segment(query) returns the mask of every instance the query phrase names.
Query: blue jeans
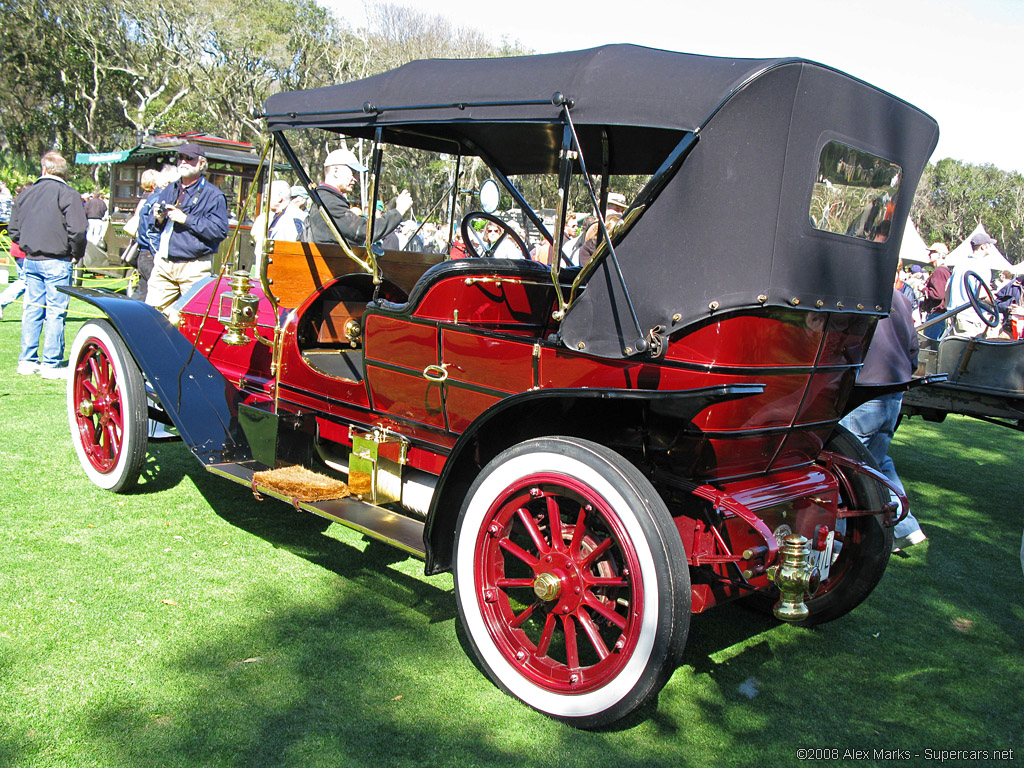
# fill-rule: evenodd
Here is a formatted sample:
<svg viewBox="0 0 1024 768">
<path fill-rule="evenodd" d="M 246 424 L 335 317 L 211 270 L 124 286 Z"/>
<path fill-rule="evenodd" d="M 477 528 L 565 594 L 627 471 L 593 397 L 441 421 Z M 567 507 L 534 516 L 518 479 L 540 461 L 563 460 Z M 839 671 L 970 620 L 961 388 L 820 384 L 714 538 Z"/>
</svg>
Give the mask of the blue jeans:
<svg viewBox="0 0 1024 768">
<path fill-rule="evenodd" d="M 54 259 L 39 260 L 27 259 L 23 263 L 22 276 L 25 282 L 25 295 L 22 316 L 22 337 L 19 361 L 27 361 L 55 368 L 63 362 L 65 345 L 65 323 L 70 297 L 58 291 L 58 287 L 71 285 L 73 262 Z M 43 341 L 42 356 L 39 355 L 39 343 L 45 319 L 45 334 Z"/>
<path fill-rule="evenodd" d="M 946 323 L 938 323 L 925 329 L 922 333 L 927 337 L 933 340 L 938 340 L 942 334 L 946 327 Z M 927 321 L 943 313 L 946 310 L 935 310 L 928 313 L 925 319 Z"/>
<path fill-rule="evenodd" d="M 841 420 L 840 424 L 848 429 L 861 441 L 878 464 L 880 471 L 905 495 L 905 489 L 896 472 L 894 463 L 887 453 L 894 434 L 901 410 L 902 392 L 879 396 L 862 404 Z M 920 525 L 912 513 L 908 512 L 907 517 L 895 527 L 896 538 L 907 536 L 916 530 L 920 530 Z"/>
</svg>

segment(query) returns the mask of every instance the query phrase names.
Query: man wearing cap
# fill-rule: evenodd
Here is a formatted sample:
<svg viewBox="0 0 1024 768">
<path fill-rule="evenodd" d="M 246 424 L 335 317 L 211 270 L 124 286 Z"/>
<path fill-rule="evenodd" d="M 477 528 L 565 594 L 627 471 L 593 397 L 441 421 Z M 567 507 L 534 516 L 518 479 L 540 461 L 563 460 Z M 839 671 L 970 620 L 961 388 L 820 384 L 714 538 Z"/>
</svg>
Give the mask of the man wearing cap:
<svg viewBox="0 0 1024 768">
<path fill-rule="evenodd" d="M 179 179 L 168 185 L 158 193 L 152 209 L 151 245 L 154 249 L 154 268 L 149 281 L 146 302 L 163 312 L 193 285 L 211 272 L 212 257 L 228 233 L 228 220 L 226 200 L 222 192 L 205 178 L 207 163 L 205 148 L 192 142 L 181 145 L 177 150 Z"/>
<path fill-rule="evenodd" d="M 327 213 L 335 223 L 341 235 L 351 244 L 360 245 L 366 242 L 366 220 L 352 211 L 346 195 L 353 190 L 356 180 L 356 174 L 367 170 L 349 149 L 337 149 L 328 154 L 324 164 L 324 182 L 315 189 Z M 375 239 L 381 239 L 396 229 L 412 205 L 412 197 L 406 189 L 396 199 L 394 209 L 386 211 L 376 219 L 373 230 Z M 302 240 L 317 243 L 336 243 L 335 238 L 318 205 L 314 202 L 302 234 Z"/>
<path fill-rule="evenodd" d="M 991 284 L 991 268 L 985 263 L 985 259 L 997 240 L 982 230 L 971 237 L 972 252 L 969 258 L 960 260 L 950 276 L 948 294 L 946 305 L 948 309 L 954 309 L 969 302 L 965 276 L 968 271 L 975 272 L 987 286 Z M 952 333 L 974 337 L 984 333 L 988 327 L 970 306 L 950 319 Z"/>
<path fill-rule="evenodd" d="M 924 295 L 919 306 L 920 310 L 926 322 L 947 309 L 945 303 L 947 287 L 951 272 L 946 265 L 946 258 L 949 252 L 948 248 L 943 242 L 935 242 L 929 248 L 929 258 L 934 270 L 925 282 Z M 923 331 L 924 335 L 934 340 L 938 340 L 943 330 L 944 324 L 940 323 L 929 327 Z"/>
<path fill-rule="evenodd" d="M 296 210 L 301 211 L 305 218 L 307 208 L 310 198 L 308 191 L 300 185 L 295 185 L 290 188 L 290 201 L 289 205 Z"/>
</svg>

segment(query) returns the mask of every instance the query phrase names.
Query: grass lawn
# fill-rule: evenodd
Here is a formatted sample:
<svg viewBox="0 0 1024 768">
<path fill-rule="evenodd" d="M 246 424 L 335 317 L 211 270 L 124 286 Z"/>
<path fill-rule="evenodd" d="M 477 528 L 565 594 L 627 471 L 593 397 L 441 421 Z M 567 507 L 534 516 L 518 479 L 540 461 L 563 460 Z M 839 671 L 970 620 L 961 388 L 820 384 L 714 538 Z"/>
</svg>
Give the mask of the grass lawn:
<svg viewBox="0 0 1024 768">
<path fill-rule="evenodd" d="M 888 764 L 875 750 L 910 750 L 912 763 L 924 763 L 927 750 L 1013 750 L 1012 761 L 948 760 L 944 764 L 1024 764 L 1024 585 L 1019 554 L 1024 516 L 1024 434 L 955 416 L 942 423 L 904 422 L 892 452 L 929 541 L 894 559 L 875 593 L 850 616 L 812 630 L 783 625 L 730 604 L 694 618 L 685 658 L 654 707 L 616 731 L 587 734 L 550 720 L 501 693 L 477 670 L 460 645 L 450 576 L 425 578 L 420 562 L 272 500 L 258 502 L 241 487 L 208 474 L 179 443 L 152 445 L 144 482 L 126 496 L 106 493 L 89 484 L 72 451 L 65 414 L 64 383 L 15 375 L 20 329 L 16 305 L 0 325 L 0 576 L 0 767 L 341 766 L 707 766 L 796 765 L 798 749 L 836 750 L 865 750 L 857 765 Z M 75 301 L 68 344 L 89 308 Z"/>
</svg>

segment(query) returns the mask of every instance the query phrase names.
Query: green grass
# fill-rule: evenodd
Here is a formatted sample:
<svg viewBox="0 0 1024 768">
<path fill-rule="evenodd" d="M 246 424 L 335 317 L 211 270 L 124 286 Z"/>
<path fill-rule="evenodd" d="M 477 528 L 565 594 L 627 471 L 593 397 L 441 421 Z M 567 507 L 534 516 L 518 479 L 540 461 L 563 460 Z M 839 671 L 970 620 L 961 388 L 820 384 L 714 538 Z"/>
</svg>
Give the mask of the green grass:
<svg viewBox="0 0 1024 768">
<path fill-rule="evenodd" d="M 954 416 L 942 424 L 907 421 L 899 431 L 893 454 L 930 541 L 893 560 L 875 594 L 849 616 L 813 630 L 783 626 L 731 604 L 694 618 L 684 662 L 652 708 L 610 733 L 582 733 L 537 714 L 495 689 L 460 647 L 450 577 L 425 578 L 419 562 L 272 500 L 258 502 L 241 487 L 207 474 L 179 444 L 152 445 L 145 478 L 135 493 L 114 496 L 88 483 L 72 451 L 64 409 L 64 384 L 14 374 L 21 326 L 11 306 L 0 332 L 0 766 L 143 766 L 559 766 L 791 765 L 799 748 L 908 749 L 923 756 L 926 749 L 1013 749 L 1016 764 L 1024 747 L 1024 582 L 1020 561 L 1024 434 Z M 69 341 L 88 308 L 75 302 Z"/>
</svg>

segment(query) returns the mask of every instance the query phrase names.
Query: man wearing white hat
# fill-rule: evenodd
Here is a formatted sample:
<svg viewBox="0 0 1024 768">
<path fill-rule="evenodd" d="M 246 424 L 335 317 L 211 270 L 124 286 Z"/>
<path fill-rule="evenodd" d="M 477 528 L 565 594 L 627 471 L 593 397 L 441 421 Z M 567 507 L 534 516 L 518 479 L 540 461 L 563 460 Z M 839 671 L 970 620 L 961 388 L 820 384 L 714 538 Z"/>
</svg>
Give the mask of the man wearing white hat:
<svg viewBox="0 0 1024 768">
<path fill-rule="evenodd" d="M 986 285 L 991 285 L 991 269 L 985 264 L 985 258 L 991 248 L 998 241 L 983 231 L 975 233 L 971 239 L 972 252 L 969 258 L 961 260 L 952 272 L 949 282 L 947 305 L 948 309 L 953 309 L 969 302 L 965 278 L 968 271 L 974 271 Z M 951 333 L 965 336 L 976 337 L 987 331 L 987 326 L 973 308 L 969 307 L 949 320 Z"/>
<path fill-rule="evenodd" d="M 366 242 L 366 220 L 352 211 L 346 196 L 356 185 L 356 173 L 367 172 L 367 168 L 359 163 L 354 153 L 346 149 L 336 149 L 327 156 L 324 165 L 324 182 L 315 189 L 327 212 L 334 221 L 339 231 L 350 244 L 360 245 Z M 375 239 L 381 239 L 396 229 L 412 205 L 412 197 L 406 189 L 395 200 L 395 209 L 387 211 L 377 219 L 374 229 Z M 335 238 L 318 205 L 314 203 L 304 228 L 302 239 L 307 242 L 324 243 L 335 243 Z"/>
</svg>

